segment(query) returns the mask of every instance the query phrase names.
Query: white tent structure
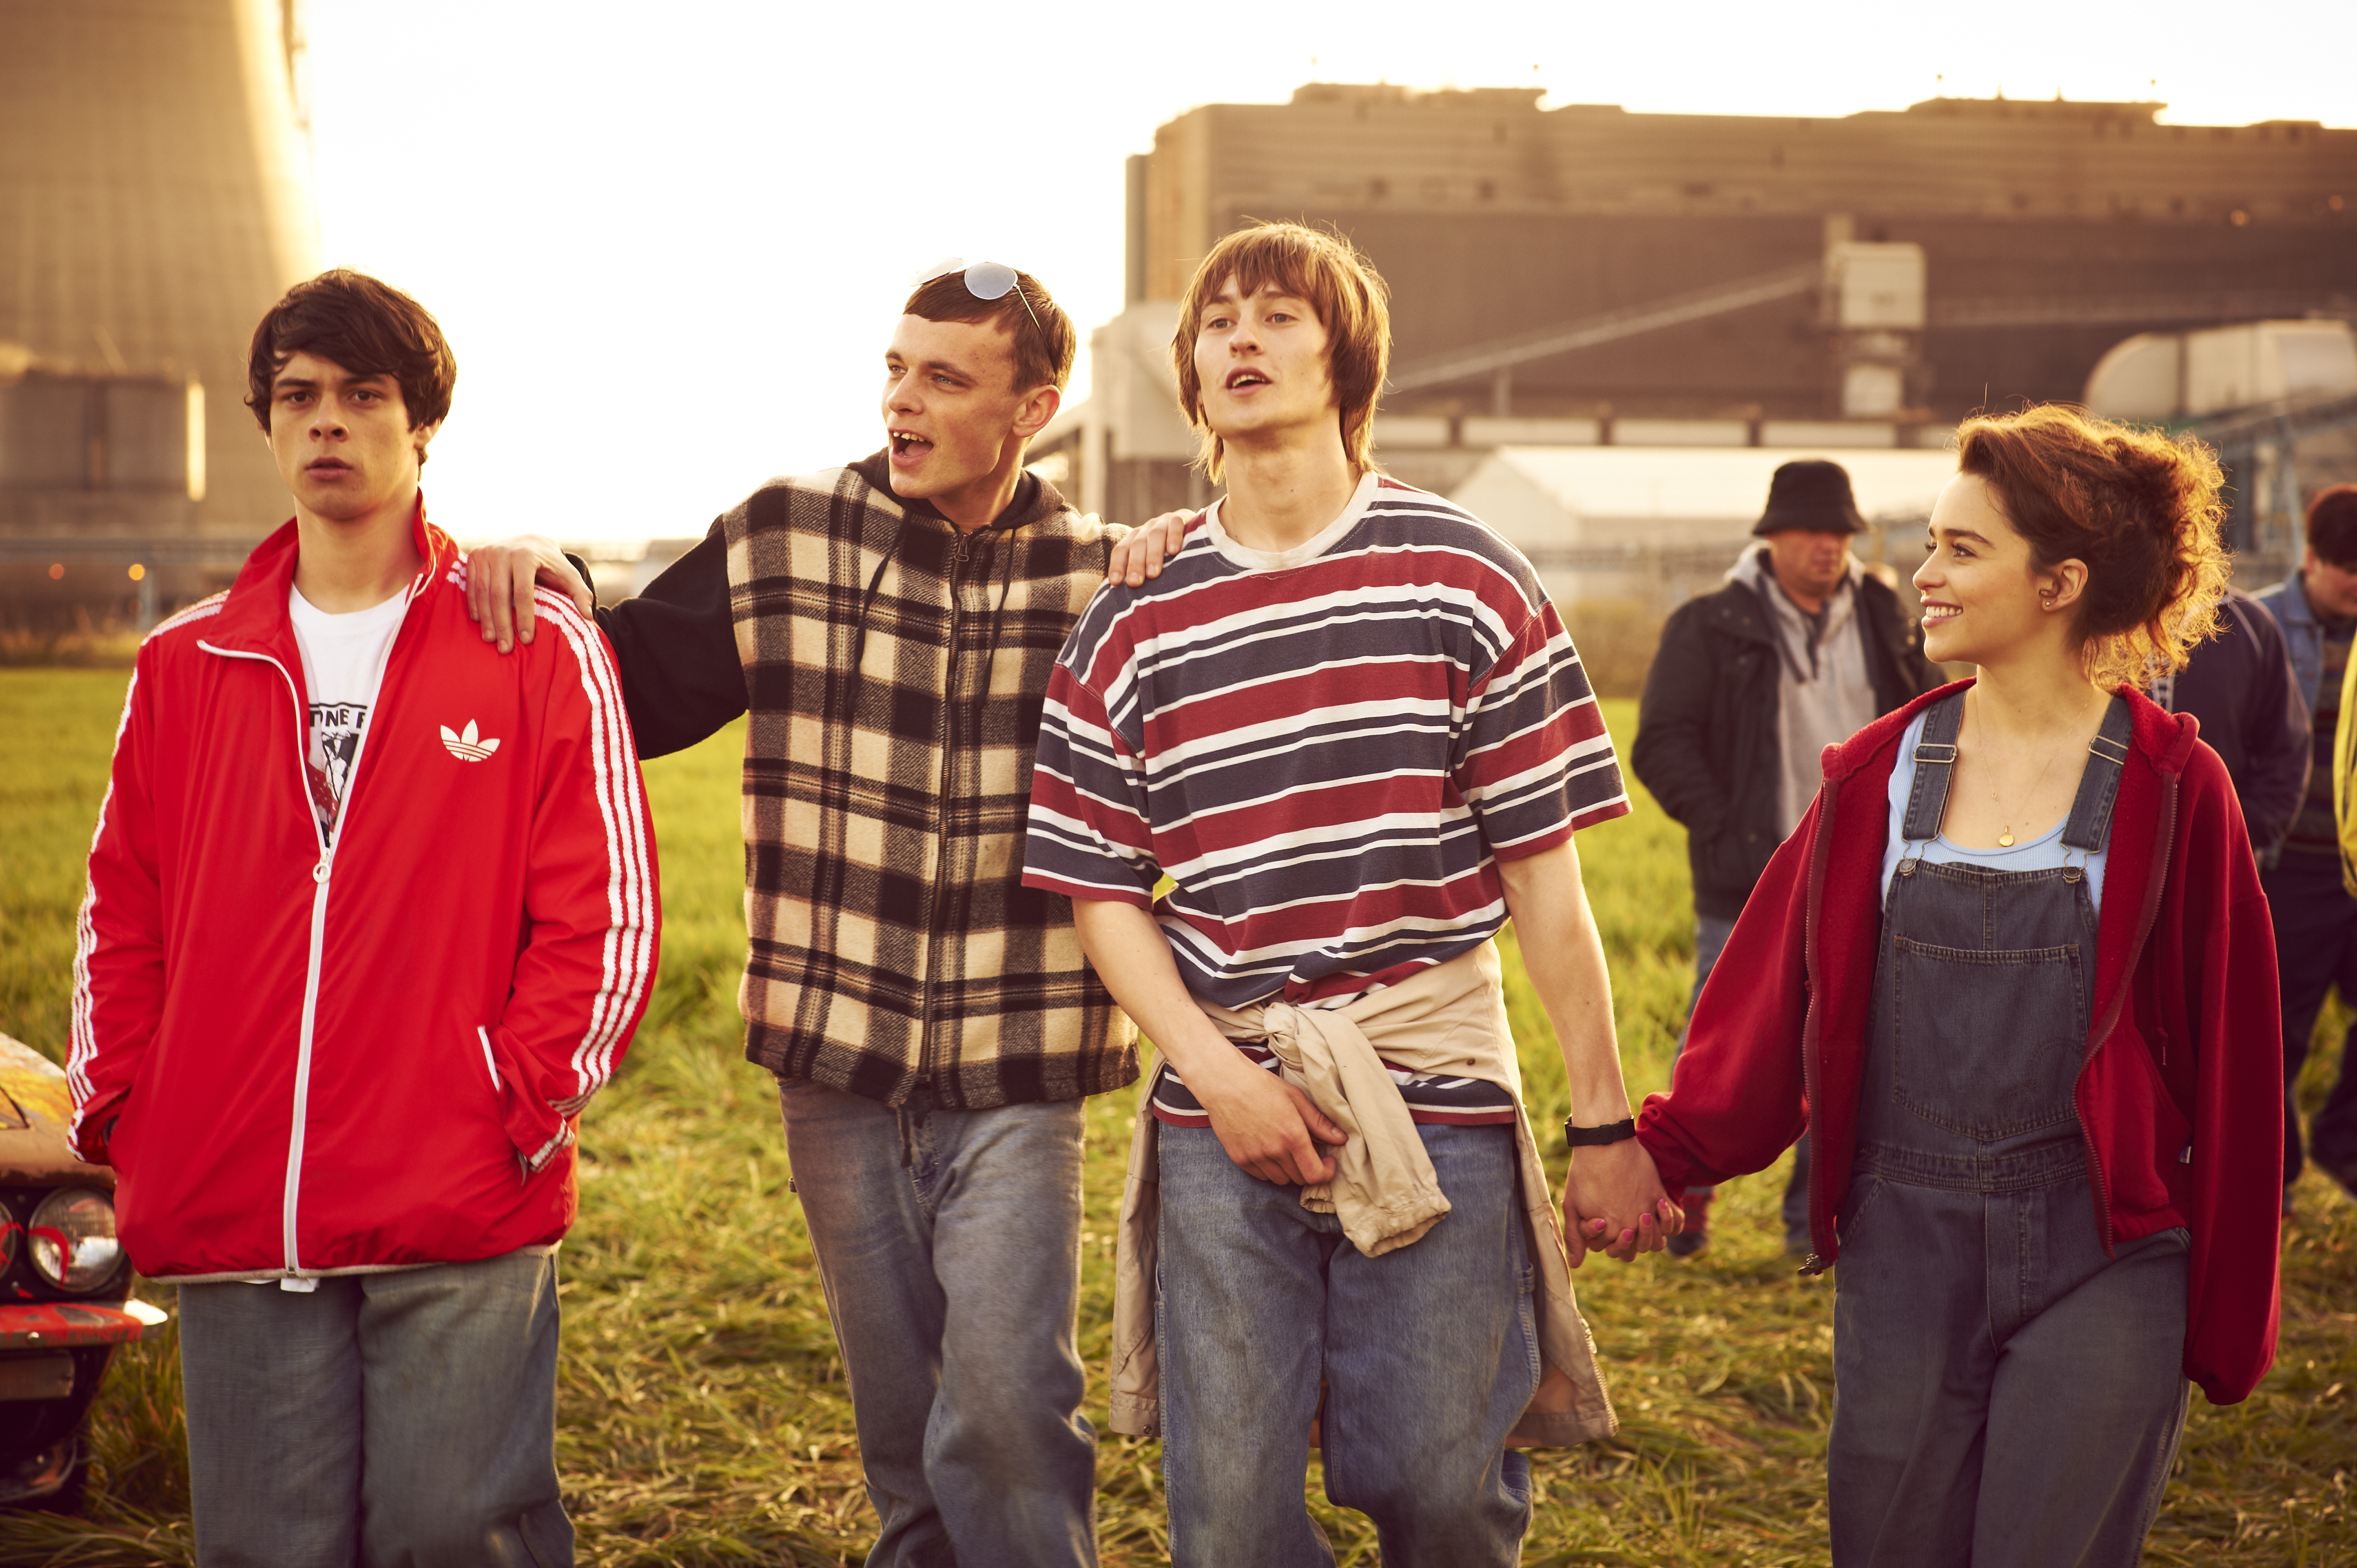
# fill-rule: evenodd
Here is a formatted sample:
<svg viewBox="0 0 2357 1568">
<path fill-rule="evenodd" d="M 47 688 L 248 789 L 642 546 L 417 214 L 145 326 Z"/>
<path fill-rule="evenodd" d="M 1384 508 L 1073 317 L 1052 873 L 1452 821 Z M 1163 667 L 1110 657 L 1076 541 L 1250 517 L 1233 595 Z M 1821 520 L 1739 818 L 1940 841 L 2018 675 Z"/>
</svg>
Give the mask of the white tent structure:
<svg viewBox="0 0 2357 1568">
<path fill-rule="evenodd" d="M 1916 553 L 1911 538 L 1956 467 L 1950 451 L 1897 449 L 1804 451 L 1760 447 L 1507 446 L 1491 453 L 1451 495 L 1532 560 L 1550 593 L 1562 605 L 1594 598 L 1644 599 L 1663 608 L 1717 579 L 1733 561 L 1763 508 L 1772 474 L 1780 465 L 1806 456 L 1830 458 L 1850 472 L 1860 512 L 1871 522 L 1887 525 L 1889 559 L 1903 573 L 1912 569 Z M 1877 560 L 1887 542 L 1879 533 L 1860 540 L 1861 557 Z"/>
</svg>

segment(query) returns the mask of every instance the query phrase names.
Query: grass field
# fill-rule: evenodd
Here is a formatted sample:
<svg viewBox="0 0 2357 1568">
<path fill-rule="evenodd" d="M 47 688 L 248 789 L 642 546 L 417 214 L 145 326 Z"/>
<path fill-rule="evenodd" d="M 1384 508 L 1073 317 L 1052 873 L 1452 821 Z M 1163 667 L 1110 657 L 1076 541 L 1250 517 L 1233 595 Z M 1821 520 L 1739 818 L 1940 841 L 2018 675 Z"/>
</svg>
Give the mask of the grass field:
<svg viewBox="0 0 2357 1568">
<path fill-rule="evenodd" d="M 742 939 L 734 733 L 648 767 L 667 896 L 664 962 L 654 1003 L 622 1074 L 587 1113 L 582 1219 L 563 1250 L 565 1333 L 558 1454 L 585 1563 L 856 1563 L 873 1525 L 858 1477 L 845 1391 L 788 1176 L 769 1079 L 741 1060 L 733 995 Z M 1779 1252 L 1781 1173 L 1726 1188 L 1705 1259 L 1588 1264 L 1577 1283 L 1625 1423 L 1618 1439 L 1536 1456 L 1542 1501 L 1524 1561 L 1543 1564 L 1805 1564 L 1824 1563 L 1822 1459 L 1829 1411 L 1832 1280 L 1801 1280 Z M 2357 1206 L 2310 1176 L 2284 1254 L 2284 1333 L 2276 1371 L 2244 1405 L 2212 1410 L 2199 1396 L 2150 1563 L 2357 1565 L 2348 1487 L 2357 1466 Z M 0 728 L 10 761 L 0 772 L 0 1028 L 62 1056 L 74 908 L 124 678 L 120 671 L 0 669 Z M 191 1562 L 174 1341 L 168 1334 L 120 1358 L 92 1425 L 100 1466 L 86 1521 L 0 1513 L 0 1563 L 93 1564 Z M 1681 832 L 1643 799 L 1634 815 L 1582 835 L 1581 848 L 1612 965 L 1616 1008 L 1632 1094 L 1662 1088 L 1689 981 L 1691 930 Z M 1091 1106 L 1082 1336 L 1101 1423 L 1115 1205 L 1134 1098 L 1125 1092 Z M 1099 1454 L 1101 1530 L 1109 1564 L 1164 1561 L 1157 1450 L 1152 1442 L 1109 1438 Z M 1509 944 L 1510 983 L 1534 1114 L 1543 1127 L 1562 1115 L 1562 1069 Z M 1374 1562 L 1371 1532 L 1317 1497 L 1312 1501 L 1345 1563 Z M 1626 702 L 1607 705 L 1624 746 L 1635 714 Z M 2320 1052 L 2303 1084 L 2314 1101 L 2330 1079 Z"/>
</svg>

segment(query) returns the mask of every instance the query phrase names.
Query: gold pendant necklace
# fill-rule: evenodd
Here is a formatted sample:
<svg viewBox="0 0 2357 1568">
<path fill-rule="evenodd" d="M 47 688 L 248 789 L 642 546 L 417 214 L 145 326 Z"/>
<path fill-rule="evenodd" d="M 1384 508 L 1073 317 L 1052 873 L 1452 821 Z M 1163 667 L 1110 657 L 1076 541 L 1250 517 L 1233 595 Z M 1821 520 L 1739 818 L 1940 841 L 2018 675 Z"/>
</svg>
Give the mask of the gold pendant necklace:
<svg viewBox="0 0 2357 1568">
<path fill-rule="evenodd" d="M 2010 812 L 2006 811 L 1993 786 L 1992 790 L 1992 803 L 1998 808 L 2001 819 L 2001 832 L 1996 841 L 2000 847 L 2009 848 L 2014 846 L 2016 840 L 2009 822 Z M 2017 804 L 2017 810 L 2033 796 L 2053 765 L 2055 753 L 2050 751 L 2048 758 L 2029 791 L 2025 792 Z"/>
</svg>

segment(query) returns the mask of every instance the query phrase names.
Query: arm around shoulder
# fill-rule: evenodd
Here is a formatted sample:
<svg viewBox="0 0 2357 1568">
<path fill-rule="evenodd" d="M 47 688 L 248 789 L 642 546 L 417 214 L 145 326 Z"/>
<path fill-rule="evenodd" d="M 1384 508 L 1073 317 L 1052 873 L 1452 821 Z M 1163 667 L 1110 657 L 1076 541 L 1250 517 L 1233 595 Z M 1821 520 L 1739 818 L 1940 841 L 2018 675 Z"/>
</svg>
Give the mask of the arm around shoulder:
<svg viewBox="0 0 2357 1568">
<path fill-rule="evenodd" d="M 662 757 L 697 744 L 748 710 L 748 691 L 743 660 L 738 649 L 728 578 L 726 539 L 722 524 L 716 521 L 702 541 L 674 561 L 639 595 L 597 611 L 597 623 L 610 641 L 640 757 Z"/>
<path fill-rule="evenodd" d="M 608 640 L 640 756 L 660 757 L 697 744 L 747 710 L 748 694 L 728 589 L 726 538 L 716 521 L 703 540 L 669 565 L 642 593 L 608 607 L 598 606 L 585 566 L 545 536 L 525 535 L 479 548 L 468 555 L 468 612 L 504 653 L 531 641 L 555 604 L 568 598 L 583 616 L 593 616 Z"/>
</svg>

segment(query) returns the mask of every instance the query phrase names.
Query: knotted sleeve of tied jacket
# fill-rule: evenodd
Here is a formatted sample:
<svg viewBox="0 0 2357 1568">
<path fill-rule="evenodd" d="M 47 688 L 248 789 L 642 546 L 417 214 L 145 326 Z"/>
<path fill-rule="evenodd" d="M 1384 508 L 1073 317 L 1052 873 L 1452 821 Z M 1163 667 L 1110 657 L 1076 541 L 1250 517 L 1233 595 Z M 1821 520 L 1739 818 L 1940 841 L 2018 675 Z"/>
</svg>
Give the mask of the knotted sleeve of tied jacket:
<svg viewBox="0 0 2357 1568">
<path fill-rule="evenodd" d="M 1333 1180 L 1303 1187 L 1299 1201 L 1311 1211 L 1337 1214 L 1346 1238 L 1366 1256 L 1376 1257 L 1420 1240 L 1450 1208 L 1409 1111 L 1353 1009 L 1316 1009 L 1274 1000 L 1241 1011 L 1206 1005 L 1207 1015 L 1230 1040 L 1260 1040 L 1279 1058 L 1285 1076 L 1350 1136 L 1333 1154 L 1338 1168 Z M 1422 1019 L 1386 1017 L 1385 1022 L 1418 1029 Z"/>
<path fill-rule="evenodd" d="M 1371 1258 L 1411 1245 L 1451 1210 L 1406 1105 L 1384 1065 L 1386 1059 L 1411 1072 L 1463 1075 L 1499 1084 L 1513 1095 L 1520 1197 L 1542 1373 L 1540 1386 L 1509 1438 L 1509 1445 L 1568 1445 L 1613 1433 L 1618 1423 L 1571 1283 L 1567 1252 L 1527 1114 L 1494 942 L 1330 1011 L 1268 1002 L 1239 1012 L 1204 1005 L 1205 1015 L 1230 1038 L 1263 1040 L 1278 1057 L 1286 1076 L 1348 1133 L 1332 1182 L 1303 1190 L 1304 1207 L 1337 1215 L 1347 1240 Z M 1154 1294 L 1160 1215 L 1157 1127 L 1150 1109 L 1142 1106 L 1135 1123 L 1118 1236 L 1112 1351 L 1111 1415 L 1114 1431 L 1136 1435 L 1159 1432 L 1159 1359 L 1155 1339 Z"/>
</svg>

